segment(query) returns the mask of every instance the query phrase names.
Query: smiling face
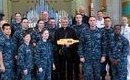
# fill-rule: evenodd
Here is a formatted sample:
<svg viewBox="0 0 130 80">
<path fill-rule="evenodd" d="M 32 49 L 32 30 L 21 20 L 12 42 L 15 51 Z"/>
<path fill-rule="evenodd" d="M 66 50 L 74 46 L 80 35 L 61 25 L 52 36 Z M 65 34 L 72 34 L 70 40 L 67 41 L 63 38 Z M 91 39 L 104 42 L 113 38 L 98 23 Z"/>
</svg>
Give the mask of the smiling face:
<svg viewBox="0 0 130 80">
<path fill-rule="evenodd" d="M 56 25 L 56 20 L 55 19 L 51 19 L 49 20 L 49 24 L 52 28 L 52 26 L 55 27 Z"/>
<path fill-rule="evenodd" d="M 97 16 L 99 19 L 103 18 L 104 15 L 102 11 L 98 11 Z"/>
<path fill-rule="evenodd" d="M 44 30 L 42 33 L 42 39 L 47 40 L 49 37 L 49 31 L 48 30 Z"/>
<path fill-rule="evenodd" d="M 37 26 L 38 24 L 38 28 L 43 29 L 44 27 L 44 22 L 45 21 L 41 20 L 39 22 L 38 20 Z"/>
<path fill-rule="evenodd" d="M 123 26 L 127 26 L 126 25 L 128 22 L 128 18 L 124 16 L 121 18 L 121 23 Z"/>
<path fill-rule="evenodd" d="M 21 23 L 22 27 L 26 29 L 29 28 L 29 23 L 28 19 L 23 19 Z"/>
<path fill-rule="evenodd" d="M 25 43 L 30 43 L 31 37 L 31 35 L 29 34 L 25 34 L 24 38 L 23 39 Z"/>
<path fill-rule="evenodd" d="M 61 21 L 61 25 L 64 29 L 65 28 L 67 27 L 69 23 L 67 18 L 62 18 Z"/>
</svg>

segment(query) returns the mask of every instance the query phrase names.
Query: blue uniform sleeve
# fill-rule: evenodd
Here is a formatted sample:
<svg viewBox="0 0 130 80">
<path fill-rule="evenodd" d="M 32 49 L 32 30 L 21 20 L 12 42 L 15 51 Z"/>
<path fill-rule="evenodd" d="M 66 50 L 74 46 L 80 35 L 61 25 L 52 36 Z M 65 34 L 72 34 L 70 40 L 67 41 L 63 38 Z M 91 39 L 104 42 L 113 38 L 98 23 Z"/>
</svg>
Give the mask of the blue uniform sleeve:
<svg viewBox="0 0 130 80">
<path fill-rule="evenodd" d="M 12 39 L 13 47 L 14 55 L 17 55 L 17 44 L 15 44 L 15 43 Z"/>
<path fill-rule="evenodd" d="M 106 52 L 105 54 L 107 48 L 106 43 L 104 40 L 103 35 L 102 38 L 101 46 L 102 52 L 102 56 L 106 56 Z"/>
<path fill-rule="evenodd" d="M 80 36 L 80 40 L 78 41 L 80 41 L 78 47 L 78 53 L 80 57 L 85 57 L 83 55 L 83 51 L 84 39 L 83 32 Z"/>
<path fill-rule="evenodd" d="M 1 35 L 0 40 L 0 52 L 3 52 L 4 43 L 4 39 Z"/>
<path fill-rule="evenodd" d="M 37 36 L 35 31 L 33 31 L 32 34 L 32 42 L 35 43 L 36 43 L 36 40 Z"/>
<path fill-rule="evenodd" d="M 24 51 L 23 47 L 19 47 L 18 52 L 18 64 L 21 68 L 22 69 L 24 70 L 27 69 L 26 66 L 24 59 L 24 55 L 25 51 Z"/>
<path fill-rule="evenodd" d="M 34 60 L 35 58 L 35 63 L 38 68 L 42 67 L 40 63 L 41 63 L 40 60 L 40 52 L 39 45 L 37 44 L 35 49 Z"/>
<path fill-rule="evenodd" d="M 123 46 L 123 55 L 119 56 L 122 58 L 119 59 L 124 59 L 125 58 L 126 60 L 129 53 L 129 46 L 130 48 L 128 40 L 126 39 L 122 42 L 124 43 Z"/>
<path fill-rule="evenodd" d="M 54 62 L 54 55 L 53 57 L 54 52 L 55 52 L 52 44 L 50 44 L 51 50 L 52 55 L 51 53 L 51 60 L 53 64 Z"/>
<path fill-rule="evenodd" d="M 16 31 L 13 35 L 13 40 L 15 44 L 15 45 L 18 49 L 18 32 Z"/>
</svg>

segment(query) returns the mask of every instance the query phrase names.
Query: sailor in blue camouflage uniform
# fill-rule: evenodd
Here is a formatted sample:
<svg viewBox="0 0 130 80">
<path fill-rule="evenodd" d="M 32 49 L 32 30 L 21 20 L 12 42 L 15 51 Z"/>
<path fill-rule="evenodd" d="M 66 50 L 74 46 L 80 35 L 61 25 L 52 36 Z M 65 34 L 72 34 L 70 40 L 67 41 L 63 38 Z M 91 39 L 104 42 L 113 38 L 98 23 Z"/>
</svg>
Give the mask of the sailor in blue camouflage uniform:
<svg viewBox="0 0 130 80">
<path fill-rule="evenodd" d="M 22 27 L 20 27 L 21 25 L 21 20 L 22 18 L 20 13 L 15 13 L 15 19 L 11 21 L 11 25 L 12 33 L 11 35 L 13 35 L 15 31 L 16 31 Z"/>
<path fill-rule="evenodd" d="M 93 16 L 92 15 L 89 19 L 89 23 L 90 27 L 89 25 L 90 28 L 88 29 L 84 28 L 82 33 L 80 39 L 79 49 L 78 52 L 80 56 L 80 60 L 83 64 L 84 80 L 100 80 L 100 67 L 101 51 L 101 34 L 100 30 L 96 27 L 96 18 Z"/>
<path fill-rule="evenodd" d="M 36 27 L 35 27 L 33 32 L 32 35 L 32 40 L 34 44 L 34 46 L 36 46 L 36 42 L 38 42 L 41 38 L 41 33 L 44 28 L 45 28 L 44 25 L 44 21 L 41 19 L 40 18 L 37 22 Z"/>
<path fill-rule="evenodd" d="M 20 25 L 21 28 L 14 32 L 16 33 L 13 34 L 13 38 L 15 42 L 15 45 L 16 43 L 18 48 L 24 41 L 23 40 L 23 33 L 26 31 L 32 32 L 32 30 L 33 29 L 29 28 L 29 22 L 27 18 L 22 18 L 21 23 L 21 27 Z M 32 33 L 31 32 L 31 34 L 32 34 Z"/>
<path fill-rule="evenodd" d="M 47 29 L 44 29 L 42 32 L 41 37 L 42 35 L 42 39 L 37 43 L 36 48 L 35 57 L 34 55 L 35 59 L 35 63 L 37 67 L 37 80 L 51 80 L 51 73 L 53 62 L 53 58 L 52 49 L 53 51 L 51 43 L 47 40 L 49 36 L 49 33 Z"/>
<path fill-rule="evenodd" d="M 2 62 L 2 64 L 0 64 L 0 69 L 1 72 L 0 73 L 1 75 L 0 80 L 14 80 L 14 73 L 13 69 L 14 65 L 14 63 L 13 59 L 14 61 L 13 57 L 14 59 L 15 49 L 16 47 L 11 37 L 10 38 L 11 32 L 11 27 L 8 23 L 4 23 L 6 24 L 3 24 L 2 28 L 3 36 L 0 36 L 0 54 L 2 54 L 2 58 L 4 58 L 0 60 L 1 62 L 0 63 Z"/>
<path fill-rule="evenodd" d="M 36 46 L 36 44 L 41 38 L 41 33 L 44 28 L 45 28 L 44 23 L 45 22 L 41 19 L 40 18 L 37 22 L 37 23 L 32 32 L 31 35 L 32 39 L 31 37 L 31 43 L 33 44 L 33 48 L 37 47 Z M 36 67 L 35 63 L 34 64 L 32 71 L 32 75 L 34 78 L 33 79 L 35 80 L 36 76 Z M 33 59 L 33 63 L 34 61 L 35 62 L 34 60 L 36 59 Z M 35 53 L 34 52 L 34 54 L 35 54 Z"/>
<path fill-rule="evenodd" d="M 88 25 L 83 23 L 82 20 L 82 15 L 80 14 L 76 14 L 75 18 L 76 24 L 72 25 L 72 28 L 75 30 L 76 34 L 78 37 L 79 38 L 81 34 L 83 29 L 86 28 L 88 28 Z M 74 58 L 74 61 L 73 59 L 74 65 L 74 75 L 75 79 L 74 77 L 75 80 L 79 80 L 79 74 L 80 70 L 79 72 L 79 66 L 80 62 L 78 53 L 76 52 L 78 51 L 76 51 L 74 55 L 73 54 Z M 76 49 L 77 48 L 79 47 L 76 47 L 75 49 L 75 50 L 77 50 L 79 49 Z M 75 45 L 77 46 L 79 44 Z"/>
<path fill-rule="evenodd" d="M 21 23 L 21 27 L 20 25 L 21 28 L 16 31 L 15 32 L 13 35 L 13 39 L 17 47 L 17 51 L 20 46 L 21 45 L 24 43 L 23 38 L 23 33 L 27 31 L 29 32 L 33 32 L 32 31 L 29 27 L 29 22 L 27 18 L 22 18 Z M 19 70 L 15 72 L 17 73 L 15 74 L 18 74 L 18 76 L 15 76 L 19 78 L 19 74 L 21 74 L 18 72 L 20 72 L 19 69 L 18 65 L 17 67 L 18 63 L 17 65 L 17 60 L 16 58 L 15 64 L 16 66 L 15 67 L 16 69 L 14 70 Z M 16 56 L 17 59 L 17 52 L 15 56 Z M 18 80 L 17 78 L 16 80 Z"/>
<path fill-rule="evenodd" d="M 118 25 L 118 24 L 114 26 L 114 30 L 115 36 L 114 34 L 114 39 L 111 43 L 111 47 L 114 47 L 112 49 L 112 53 L 109 55 L 111 63 L 113 64 L 111 64 L 112 72 L 112 77 L 113 75 L 112 80 L 127 80 L 127 56 L 129 52 L 129 43 L 127 39 L 121 35 L 121 25 Z"/>
<path fill-rule="evenodd" d="M 51 17 L 50 19 L 49 17 L 48 25 L 46 25 L 46 26 L 49 31 L 49 40 L 53 45 L 53 49 L 54 47 L 53 51 L 54 55 L 53 53 L 54 60 L 54 63 L 56 67 L 58 66 L 58 54 L 56 53 L 56 49 L 57 49 L 55 45 L 54 46 L 55 33 L 58 28 L 58 26 L 56 22 L 55 18 Z M 56 69 L 52 71 L 52 80 L 58 80 L 58 69 L 57 67 Z"/>
<path fill-rule="evenodd" d="M 31 77 L 31 71 L 33 66 L 32 62 L 33 58 L 32 54 L 33 56 L 33 52 L 31 44 L 30 45 L 31 36 L 29 32 L 25 32 L 23 35 L 23 37 L 24 43 L 19 47 L 18 52 L 18 65 L 20 68 L 21 76 L 22 76 L 21 80 L 32 80 Z"/>
<path fill-rule="evenodd" d="M 56 22 L 55 18 L 50 18 L 48 24 L 47 26 L 46 24 L 47 29 L 48 29 L 50 34 L 50 38 L 49 41 L 54 42 L 54 39 L 55 33 L 58 28 L 58 26 Z"/>
<path fill-rule="evenodd" d="M 113 48 L 109 45 L 111 45 L 111 41 L 113 41 L 114 36 L 114 32 L 112 26 L 112 22 L 110 17 L 105 17 L 104 19 L 104 23 L 105 25 L 102 29 L 101 27 L 102 37 L 102 52 L 101 65 L 101 72 L 102 80 L 105 80 L 106 72 L 107 74 L 106 67 L 107 63 L 110 67 L 111 65 L 109 58 L 109 54 L 111 53 L 111 48 Z M 111 73 L 111 67 L 109 69 L 109 73 L 112 78 Z"/>
<path fill-rule="evenodd" d="M 78 37 L 79 37 L 81 33 L 83 28 L 88 28 L 88 25 L 83 23 L 82 20 L 82 15 L 80 14 L 76 14 L 75 18 L 76 22 L 76 24 L 72 25 L 72 28 L 74 28 L 76 32 Z"/>
</svg>

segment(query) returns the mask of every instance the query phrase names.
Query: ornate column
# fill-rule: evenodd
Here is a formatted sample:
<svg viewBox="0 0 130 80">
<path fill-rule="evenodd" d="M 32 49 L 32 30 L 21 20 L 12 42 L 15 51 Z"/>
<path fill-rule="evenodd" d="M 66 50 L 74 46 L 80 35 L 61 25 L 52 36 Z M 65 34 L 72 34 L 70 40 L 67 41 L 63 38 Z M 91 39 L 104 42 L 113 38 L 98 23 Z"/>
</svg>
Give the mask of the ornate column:
<svg viewBox="0 0 130 80">
<path fill-rule="evenodd" d="M 4 19 L 8 21 L 9 23 L 10 21 L 10 19 L 12 15 L 12 5 L 10 0 L 3 0 L 3 4 L 2 2 L 3 6 L 3 12 L 5 15 Z"/>
</svg>

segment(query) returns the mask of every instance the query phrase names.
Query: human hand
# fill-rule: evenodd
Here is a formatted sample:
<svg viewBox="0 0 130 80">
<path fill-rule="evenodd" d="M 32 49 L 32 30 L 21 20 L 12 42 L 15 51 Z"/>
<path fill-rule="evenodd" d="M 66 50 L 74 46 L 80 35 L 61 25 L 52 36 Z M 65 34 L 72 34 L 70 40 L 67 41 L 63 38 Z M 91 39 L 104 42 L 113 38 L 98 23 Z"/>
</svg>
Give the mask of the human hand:
<svg viewBox="0 0 130 80">
<path fill-rule="evenodd" d="M 43 72 L 43 69 L 41 68 L 39 68 L 39 72 Z"/>
<path fill-rule="evenodd" d="M 79 59 L 81 60 L 80 61 L 83 63 L 85 62 L 85 58 L 83 57 Z"/>
<path fill-rule="evenodd" d="M 28 74 L 28 70 L 26 69 L 24 70 L 23 71 L 24 75 L 27 75 Z"/>
<path fill-rule="evenodd" d="M 107 60 L 106 59 L 105 56 L 101 57 L 101 63 L 103 63 Z"/>
</svg>

